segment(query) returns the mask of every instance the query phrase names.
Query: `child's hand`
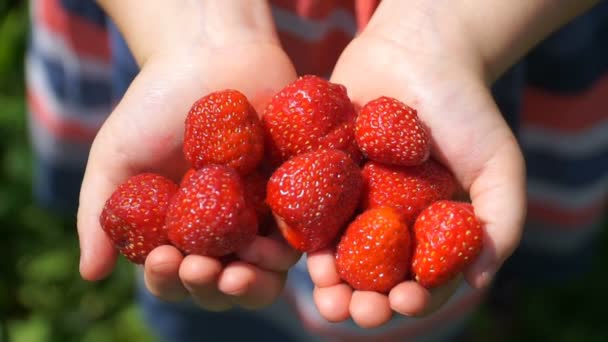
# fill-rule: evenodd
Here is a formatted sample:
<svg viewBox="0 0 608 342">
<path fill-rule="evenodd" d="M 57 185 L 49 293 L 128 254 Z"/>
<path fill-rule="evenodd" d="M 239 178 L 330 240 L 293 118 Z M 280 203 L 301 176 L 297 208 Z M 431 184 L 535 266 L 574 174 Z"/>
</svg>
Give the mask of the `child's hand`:
<svg viewBox="0 0 608 342">
<path fill-rule="evenodd" d="M 259 40 L 252 36 L 238 34 L 238 25 L 231 25 L 231 31 L 215 34 L 214 38 L 192 37 L 193 44 L 182 45 L 150 40 L 162 47 L 152 53 L 153 46 L 140 46 L 131 39 L 130 44 L 142 69 L 122 100 L 100 130 L 92 146 L 82 187 L 78 217 L 78 228 L 81 250 L 80 270 L 83 277 L 95 281 L 110 273 L 116 260 L 117 253 L 99 224 L 99 215 L 106 200 L 118 185 L 131 176 L 144 171 L 157 172 L 178 180 L 187 168 L 181 150 L 185 117 L 194 101 L 212 91 L 227 88 L 238 89 L 246 95 L 261 114 L 261 107 L 270 96 L 295 78 L 295 70 L 271 33 Z M 184 256 L 173 246 L 161 246 L 150 253 L 145 264 L 145 282 L 151 292 L 162 299 L 175 300 L 189 296 L 202 307 L 211 310 L 224 310 L 236 304 L 249 308 L 254 308 L 270 304 L 281 292 L 287 269 L 296 262 L 299 255 L 279 239 L 258 236 L 253 243 L 239 253 L 240 261 L 224 265 L 214 258 L 192 255 Z M 216 22 L 200 30 L 219 29 Z M 188 27 L 194 30 L 197 26 L 191 23 Z M 206 8 L 207 12 L 219 9 Z"/>
<path fill-rule="evenodd" d="M 418 109 L 419 116 L 428 126 L 432 136 L 434 148 L 432 155 L 451 169 L 464 189 L 469 193 L 477 215 L 485 226 L 484 248 L 479 258 L 465 271 L 465 280 L 476 289 L 486 287 L 497 270 L 516 248 L 521 235 L 525 209 L 525 192 L 524 161 L 515 139 L 494 103 L 479 64 L 465 52 L 471 52 L 465 42 L 451 39 L 461 39 L 458 31 L 446 36 L 444 32 L 438 32 L 429 13 L 420 13 L 419 21 L 412 15 L 399 19 L 400 30 L 391 30 L 382 25 L 390 21 L 372 21 L 366 31 L 349 45 L 336 66 L 332 81 L 346 85 L 352 99 L 359 105 L 383 95 L 396 98 Z M 393 311 L 408 316 L 430 313 L 448 299 L 459 284 L 459 279 L 442 288 L 429 291 L 413 281 L 405 281 L 393 288 L 389 295 L 353 290 L 338 277 L 333 251 L 321 251 L 308 256 L 308 268 L 315 285 L 314 298 L 320 313 L 329 321 L 342 321 L 350 317 L 362 327 L 375 327 L 384 324 L 391 318 Z M 380 11 L 375 16 L 388 15 Z"/>
</svg>

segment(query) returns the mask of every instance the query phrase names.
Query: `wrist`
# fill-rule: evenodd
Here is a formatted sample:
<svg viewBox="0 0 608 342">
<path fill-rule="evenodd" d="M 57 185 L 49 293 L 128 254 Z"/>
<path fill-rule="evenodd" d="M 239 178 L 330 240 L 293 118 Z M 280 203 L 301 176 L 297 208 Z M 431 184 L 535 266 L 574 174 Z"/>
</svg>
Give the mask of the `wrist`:
<svg viewBox="0 0 608 342">
<path fill-rule="evenodd" d="M 214 1 L 171 1 L 155 0 L 147 1 L 144 7 L 140 2 L 117 0 L 98 0 L 99 3 L 114 21 L 123 35 L 137 62 L 141 67 L 151 56 L 171 54 L 175 52 L 197 55 L 201 55 L 200 50 L 207 51 L 235 45 L 260 44 L 278 44 L 278 41 L 267 2 L 263 1 L 252 2 L 240 0 Z"/>
<path fill-rule="evenodd" d="M 380 5 L 363 34 L 369 33 L 381 36 L 401 46 L 411 46 L 411 50 L 420 50 L 421 55 L 442 56 L 438 62 L 444 60 L 468 70 L 487 84 L 491 83 L 531 48 L 552 32 L 594 5 L 599 0 L 583 0 L 579 1 L 561 0 L 532 0 L 523 2 L 474 0 L 443 1 L 421 0 L 400 1 L 396 0 L 385 0 Z"/>
<path fill-rule="evenodd" d="M 459 18 L 463 33 L 470 38 L 472 44 L 483 62 L 485 77 L 489 83 L 495 80 L 513 64 L 537 44 L 553 32 L 595 5 L 599 0 L 582 0 L 578 1 L 562 0 L 533 0 L 520 2 L 509 1 L 462 0 L 454 3 L 454 11 Z"/>
<path fill-rule="evenodd" d="M 486 68 L 482 57 L 470 36 L 466 34 L 465 27 L 458 16 L 456 16 L 446 3 L 424 0 L 411 0 L 406 2 L 397 0 L 383 0 L 366 28 L 360 36 L 364 38 L 371 37 L 376 40 L 380 39 L 402 51 L 404 62 L 413 63 L 424 70 L 419 71 L 435 72 L 439 69 L 444 70 L 459 70 L 466 73 L 472 78 L 485 79 Z"/>
</svg>

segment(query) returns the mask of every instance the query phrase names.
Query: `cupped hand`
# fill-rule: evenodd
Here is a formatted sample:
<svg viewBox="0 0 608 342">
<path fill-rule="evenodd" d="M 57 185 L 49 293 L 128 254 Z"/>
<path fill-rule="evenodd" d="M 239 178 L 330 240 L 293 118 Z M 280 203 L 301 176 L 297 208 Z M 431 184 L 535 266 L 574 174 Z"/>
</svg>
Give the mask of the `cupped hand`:
<svg viewBox="0 0 608 342">
<path fill-rule="evenodd" d="M 293 67 L 280 47 L 273 42 L 230 44 L 202 47 L 190 47 L 177 51 L 157 53 L 146 59 L 139 73 L 120 102 L 101 128 L 92 146 L 82 186 L 78 216 L 78 229 L 81 251 L 80 272 L 85 279 L 98 280 L 108 275 L 112 270 L 118 254 L 99 225 L 99 216 L 106 200 L 120 183 L 140 172 L 156 172 L 178 180 L 187 168 L 181 149 L 185 117 L 194 101 L 210 92 L 227 88 L 237 89 L 246 95 L 260 114 L 267 99 L 296 77 Z M 145 282 L 151 293 L 162 299 L 176 300 L 191 296 L 201 307 L 211 310 L 224 310 L 236 304 L 248 308 L 254 308 L 270 304 L 280 293 L 284 284 L 286 272 L 300 257 L 279 238 L 258 236 L 248 247 L 238 253 L 239 260 L 226 265 L 214 258 L 195 255 L 185 256 L 172 246 L 157 247 L 147 258 L 144 266 Z"/>
<path fill-rule="evenodd" d="M 434 36 L 432 31 L 422 34 L 413 31 L 410 39 L 397 39 L 372 26 L 350 44 L 340 58 L 332 76 L 332 82 L 344 84 L 354 102 L 360 106 L 380 96 L 394 97 L 417 109 L 419 116 L 431 132 L 433 145 L 432 156 L 451 170 L 464 190 L 468 193 L 485 232 L 483 250 L 477 260 L 465 270 L 464 277 L 471 286 L 478 289 L 488 286 L 494 274 L 515 249 L 520 239 L 525 211 L 525 191 L 524 162 L 516 140 L 498 110 L 480 68 L 467 63 Z M 372 292 L 353 290 L 339 278 L 332 249 L 308 255 L 308 268 L 315 286 L 314 298 L 321 315 L 330 321 L 340 321 L 351 318 L 362 327 L 377 327 L 387 322 L 395 312 L 409 316 L 429 314 L 440 307 L 453 293 L 459 284 L 459 278 L 442 287 L 429 291 L 413 281 L 405 281 L 395 286 L 388 295 Z"/>
</svg>

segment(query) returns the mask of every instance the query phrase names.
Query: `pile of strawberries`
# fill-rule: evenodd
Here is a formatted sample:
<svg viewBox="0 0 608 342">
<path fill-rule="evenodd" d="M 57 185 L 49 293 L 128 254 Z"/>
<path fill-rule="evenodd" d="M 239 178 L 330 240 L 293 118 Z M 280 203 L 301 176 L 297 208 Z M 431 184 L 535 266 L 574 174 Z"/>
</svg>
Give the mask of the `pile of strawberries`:
<svg viewBox="0 0 608 342">
<path fill-rule="evenodd" d="M 185 253 L 221 257 L 232 254 L 250 243 L 258 234 L 264 235 L 278 229 L 293 248 L 303 252 L 311 252 L 326 248 L 335 248 L 336 265 L 341 278 L 356 289 L 386 293 L 402 280 L 413 279 L 428 288 L 436 287 L 452 279 L 477 257 L 482 247 L 483 231 L 470 203 L 451 201 L 457 189 L 457 183 L 448 169 L 430 158 L 431 140 L 428 130 L 418 118 L 416 110 L 395 99 L 382 97 L 367 103 L 358 112 L 348 97 L 345 87 L 314 76 L 303 76 L 277 93 L 267 106 L 261 119 L 243 94 L 235 90 L 225 90 L 212 93 L 196 101 L 186 117 L 183 153 L 192 168 L 184 176 L 179 185 L 161 175 L 146 173 L 134 176 L 119 186 L 107 201 L 100 218 L 101 225 L 121 253 L 134 263 L 143 263 L 151 249 L 170 243 Z"/>
</svg>

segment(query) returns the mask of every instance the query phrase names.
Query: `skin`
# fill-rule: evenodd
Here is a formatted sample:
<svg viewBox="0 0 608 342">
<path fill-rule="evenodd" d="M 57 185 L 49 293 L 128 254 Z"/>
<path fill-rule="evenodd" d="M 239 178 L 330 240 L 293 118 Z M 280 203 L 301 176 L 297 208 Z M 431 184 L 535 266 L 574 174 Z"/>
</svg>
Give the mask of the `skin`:
<svg viewBox="0 0 608 342">
<path fill-rule="evenodd" d="M 78 221 L 81 255 L 80 272 L 86 280 L 99 280 L 111 272 L 117 256 L 110 242 L 99 226 L 98 219 L 104 203 L 116 186 L 134 174 L 146 170 L 158 172 L 179 179 L 187 167 L 181 152 L 184 119 L 192 103 L 200 97 L 216 89 L 233 88 L 242 91 L 261 114 L 263 105 L 271 95 L 296 78 L 293 67 L 278 43 L 268 7 L 262 2 L 252 11 L 240 1 L 172 2 L 148 1 L 146 6 L 138 6 L 136 2 L 101 1 L 101 5 L 111 14 L 125 35 L 141 70 L 121 101 L 100 130 L 93 143 L 82 187 Z M 276 237 L 257 237 L 253 243 L 240 252 L 241 261 L 224 266 L 214 258 L 193 255 L 183 256 L 175 247 L 165 246 L 155 249 L 148 257 L 144 266 L 145 282 L 151 293 L 164 300 L 178 300 L 189 296 L 204 309 L 219 311 L 238 305 L 248 308 L 257 308 L 270 304 L 282 291 L 287 270 L 298 260 L 300 255 Z M 219 13 L 233 13 L 233 17 L 222 16 L 226 21 L 211 20 L 220 17 Z"/>
<path fill-rule="evenodd" d="M 412 0 L 408 1 L 384 0 L 367 27 L 344 51 L 334 70 L 332 81 L 344 84 L 354 102 L 361 104 L 383 95 L 394 97 L 417 108 L 420 116 L 430 129 L 434 145 L 433 155 L 450 168 L 470 197 L 485 230 L 485 247 L 479 259 L 464 272 L 464 279 L 475 288 L 487 287 L 498 269 L 519 244 L 525 213 L 525 166 L 519 147 L 492 99 L 488 85 L 544 36 L 593 5 L 594 1 L 540 0 L 517 2 L 473 0 L 446 1 Z M 93 281 L 105 277 L 112 271 L 117 254 L 97 222 L 104 203 L 117 185 L 139 172 L 156 171 L 179 179 L 186 169 L 181 150 L 184 118 L 191 104 L 206 93 L 223 88 L 235 88 L 246 94 L 259 112 L 268 97 L 296 78 L 293 66 L 279 45 L 267 2 L 239 0 L 217 1 L 147 1 L 145 7 L 134 1 L 98 0 L 122 30 L 141 70 L 122 100 L 99 131 L 92 147 L 81 192 L 78 225 L 81 253 L 80 271 L 84 279 Z M 252 309 L 269 305 L 279 296 L 284 284 L 286 271 L 300 256 L 277 237 L 259 237 L 240 254 L 241 260 L 224 266 L 214 258 L 182 254 L 170 245 L 157 248 L 147 258 L 144 268 L 146 285 L 151 293 L 164 300 L 177 300 L 190 297 L 204 309 L 219 311 L 238 305 Z M 372 292 L 354 291 L 339 279 L 332 250 L 324 250 L 308 256 L 308 267 L 315 286 L 314 300 L 322 316 L 333 323 L 351 318 L 361 327 L 372 328 L 385 324 L 394 312 L 409 316 L 430 314 L 448 299 L 458 284 L 458 279 L 444 287 L 430 291 L 409 280 L 395 286 L 388 296 Z"/>
<path fill-rule="evenodd" d="M 478 217 L 484 225 L 484 248 L 479 258 L 464 271 L 464 279 L 474 288 L 481 289 L 488 286 L 497 270 L 512 253 L 520 241 L 526 208 L 524 160 L 516 140 L 492 99 L 489 86 L 494 79 L 536 43 L 553 30 L 592 5 L 592 1 L 582 1 L 575 5 L 564 1 L 494 2 L 472 0 L 452 1 L 413 0 L 408 2 L 388 0 L 382 2 L 364 32 L 351 42 L 340 57 L 332 76 L 332 81 L 345 84 L 354 103 L 363 104 L 382 95 L 394 97 L 417 108 L 419 116 L 431 132 L 434 148 L 432 155 L 450 168 L 463 188 L 469 195 Z M 405 281 L 394 287 L 387 296 L 372 292 L 356 291 L 344 286 L 337 273 L 332 250 L 324 250 L 308 256 L 308 269 L 316 286 L 314 299 L 323 317 L 331 321 L 340 321 L 351 318 L 361 327 L 378 327 L 391 320 L 390 310 L 408 316 L 428 315 L 441 307 L 457 289 L 460 279 L 456 279 L 442 287 L 428 291 L 414 281 Z M 487 28 L 487 22 L 498 23 Z M 369 312 L 365 307 L 376 309 Z"/>
</svg>

